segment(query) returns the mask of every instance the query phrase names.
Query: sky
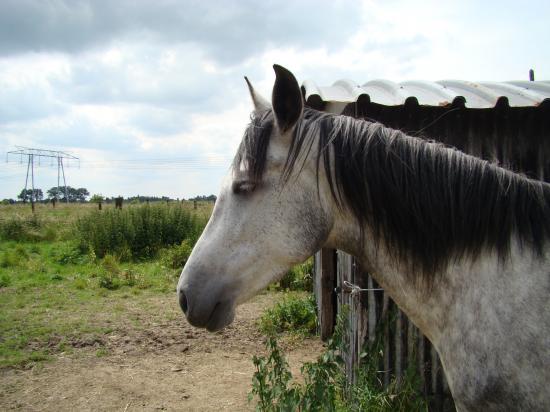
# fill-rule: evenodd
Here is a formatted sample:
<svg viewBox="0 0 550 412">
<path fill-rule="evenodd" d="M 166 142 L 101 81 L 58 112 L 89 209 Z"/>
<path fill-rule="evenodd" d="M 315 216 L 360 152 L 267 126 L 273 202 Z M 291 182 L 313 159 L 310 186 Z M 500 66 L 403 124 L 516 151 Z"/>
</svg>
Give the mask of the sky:
<svg viewBox="0 0 550 412">
<path fill-rule="evenodd" d="M 396 81 L 456 79 L 476 81 L 498 81 L 527 79 L 530 67 L 534 69 L 537 80 L 550 80 L 550 2 L 543 0 L 527 2 L 496 1 L 318 0 L 275 1 L 265 0 L 188 1 L 184 0 L 0 0 L 0 153 L 5 156 L 0 163 L 0 198 L 15 198 L 24 186 L 27 167 L 26 158 L 6 154 L 19 146 L 67 152 L 81 160 L 65 161 L 66 184 L 106 196 L 169 196 L 176 199 L 217 193 L 249 120 L 252 106 L 243 77 L 247 75 L 257 90 L 269 99 L 274 78 L 272 64 L 281 64 L 293 72 L 300 83 L 307 79 L 325 86 L 345 77 L 359 84 L 380 78 Z M 35 187 L 46 190 L 57 185 L 57 163 L 47 160 L 35 163 Z"/>
</svg>

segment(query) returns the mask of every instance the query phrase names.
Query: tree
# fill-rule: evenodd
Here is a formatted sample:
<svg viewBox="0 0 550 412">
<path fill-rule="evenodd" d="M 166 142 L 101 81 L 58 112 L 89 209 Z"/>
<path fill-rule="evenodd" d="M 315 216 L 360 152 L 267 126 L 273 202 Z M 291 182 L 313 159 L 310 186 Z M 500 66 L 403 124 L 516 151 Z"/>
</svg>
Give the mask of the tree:
<svg viewBox="0 0 550 412">
<path fill-rule="evenodd" d="M 64 187 L 52 187 L 51 189 L 47 190 L 48 199 L 50 200 L 52 199 L 56 199 L 60 200 L 64 198 Z"/>
<path fill-rule="evenodd" d="M 104 196 L 100 194 L 95 194 L 91 197 L 90 202 L 99 204 L 98 205 L 98 209 L 101 210 L 102 210 L 102 204 L 104 200 Z"/>
<path fill-rule="evenodd" d="M 34 197 L 34 201 L 41 201 L 43 198 L 43 193 L 41 189 L 35 188 L 33 193 L 33 189 L 22 189 L 22 190 L 18 196 L 18 199 L 22 200 L 24 202 L 31 201 Z"/>
<path fill-rule="evenodd" d="M 91 197 L 90 202 L 95 203 L 102 203 L 104 200 L 104 196 L 100 194 L 95 194 Z"/>
<path fill-rule="evenodd" d="M 207 196 L 203 195 L 199 195 L 193 198 L 189 198 L 190 201 L 206 201 L 215 202 L 216 200 L 216 196 L 212 194 L 212 195 Z"/>
<path fill-rule="evenodd" d="M 66 190 L 69 202 L 85 202 L 87 197 L 90 195 L 88 190 L 85 188 L 80 188 L 76 189 L 71 187 L 67 185 Z M 56 198 L 61 201 L 66 201 L 65 192 L 65 186 L 61 187 L 53 187 L 47 191 L 48 197 L 50 199 Z"/>
<path fill-rule="evenodd" d="M 85 202 L 87 197 L 90 195 L 89 191 L 85 188 L 77 188 L 79 189 L 75 189 L 74 195 L 75 199 L 75 201 L 81 202 Z"/>
</svg>

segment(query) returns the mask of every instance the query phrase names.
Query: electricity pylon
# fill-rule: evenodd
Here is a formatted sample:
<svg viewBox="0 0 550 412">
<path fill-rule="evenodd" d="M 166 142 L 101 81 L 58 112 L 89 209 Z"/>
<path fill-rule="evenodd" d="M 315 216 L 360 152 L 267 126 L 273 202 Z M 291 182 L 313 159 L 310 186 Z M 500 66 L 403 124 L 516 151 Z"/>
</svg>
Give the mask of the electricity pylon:
<svg viewBox="0 0 550 412">
<path fill-rule="evenodd" d="M 71 160 L 75 160 L 79 162 L 79 158 L 66 152 L 16 146 L 17 150 L 7 152 L 6 157 L 6 162 L 9 162 L 10 156 L 20 156 L 20 162 L 23 163 L 23 157 L 27 157 L 27 170 L 25 184 L 25 189 L 23 201 L 26 202 L 27 194 L 27 189 L 29 181 L 29 171 L 31 176 L 31 185 L 32 189 L 31 194 L 31 203 L 34 211 L 35 194 L 34 181 L 34 169 L 35 159 L 38 159 L 39 166 L 42 158 L 57 159 L 57 190 L 55 194 L 55 200 L 58 200 L 60 189 L 60 179 L 62 175 L 66 203 L 67 201 L 68 204 L 69 200 L 63 162 L 64 159 Z"/>
</svg>

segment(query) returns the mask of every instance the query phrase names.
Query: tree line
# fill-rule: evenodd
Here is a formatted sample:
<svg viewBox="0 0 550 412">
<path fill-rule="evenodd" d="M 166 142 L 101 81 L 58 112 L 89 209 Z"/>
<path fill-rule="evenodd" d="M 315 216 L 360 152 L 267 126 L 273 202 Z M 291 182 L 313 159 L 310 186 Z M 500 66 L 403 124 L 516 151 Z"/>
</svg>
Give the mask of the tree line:
<svg viewBox="0 0 550 412">
<path fill-rule="evenodd" d="M 64 187 L 53 187 L 46 191 L 46 196 L 41 188 L 30 189 L 22 189 L 17 198 L 19 202 L 31 202 L 32 199 L 35 202 L 49 202 L 55 199 L 61 202 L 68 202 L 73 203 L 90 201 L 96 203 L 102 202 L 109 203 L 114 202 L 116 197 L 105 197 L 100 194 L 95 194 L 88 200 L 90 193 L 86 188 L 74 188 L 68 185 L 66 192 Z M 180 199 L 175 199 L 165 196 L 160 197 L 156 196 L 146 196 L 138 195 L 125 198 L 125 201 L 133 203 L 168 201 L 179 201 Z M 216 195 L 200 195 L 187 200 L 194 201 L 216 201 Z M 13 199 L 4 199 L 1 203 L 8 204 L 18 202 Z"/>
<path fill-rule="evenodd" d="M 67 186 L 65 191 L 65 187 L 53 187 L 46 191 L 47 196 L 45 199 L 42 189 L 37 188 L 33 189 L 22 189 L 17 198 L 23 202 L 29 202 L 33 199 L 35 202 L 48 201 L 55 199 L 59 201 L 80 202 L 85 202 L 90 193 L 86 188 L 74 188 L 70 186 Z"/>
</svg>

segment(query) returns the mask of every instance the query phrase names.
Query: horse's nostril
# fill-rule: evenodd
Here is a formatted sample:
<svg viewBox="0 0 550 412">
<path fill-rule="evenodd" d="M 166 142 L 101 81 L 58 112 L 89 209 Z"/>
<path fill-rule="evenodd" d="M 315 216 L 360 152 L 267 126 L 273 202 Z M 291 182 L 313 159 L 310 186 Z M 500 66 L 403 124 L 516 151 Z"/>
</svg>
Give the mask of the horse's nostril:
<svg viewBox="0 0 550 412">
<path fill-rule="evenodd" d="M 187 299 L 185 294 L 181 289 L 179 292 L 179 303 L 181 308 L 185 315 L 186 313 L 187 315 L 188 305 Z"/>
</svg>

